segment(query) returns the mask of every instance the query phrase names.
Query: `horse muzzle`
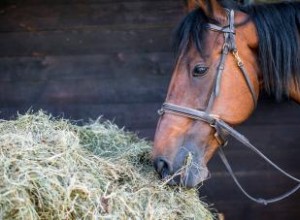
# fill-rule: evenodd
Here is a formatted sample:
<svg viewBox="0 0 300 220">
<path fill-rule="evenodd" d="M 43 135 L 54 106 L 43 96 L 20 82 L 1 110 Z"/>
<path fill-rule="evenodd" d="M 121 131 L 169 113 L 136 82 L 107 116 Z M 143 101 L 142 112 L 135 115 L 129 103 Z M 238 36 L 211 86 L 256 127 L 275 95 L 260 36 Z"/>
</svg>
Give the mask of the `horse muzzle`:
<svg viewBox="0 0 300 220">
<path fill-rule="evenodd" d="M 181 147 L 178 152 L 175 158 L 172 162 L 165 157 L 157 157 L 154 161 L 154 166 L 157 172 L 159 173 L 160 177 L 170 185 L 177 185 L 186 187 L 191 188 L 196 186 L 201 183 L 209 177 L 209 172 L 206 166 L 202 161 L 198 151 L 190 150 L 185 147 Z"/>
</svg>

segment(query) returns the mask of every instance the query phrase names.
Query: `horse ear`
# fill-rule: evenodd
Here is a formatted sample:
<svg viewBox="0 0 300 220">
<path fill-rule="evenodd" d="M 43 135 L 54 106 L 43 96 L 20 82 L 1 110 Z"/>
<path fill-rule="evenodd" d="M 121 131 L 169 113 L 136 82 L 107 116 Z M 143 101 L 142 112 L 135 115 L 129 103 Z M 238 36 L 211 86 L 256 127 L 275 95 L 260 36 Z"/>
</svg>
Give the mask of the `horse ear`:
<svg viewBox="0 0 300 220">
<path fill-rule="evenodd" d="M 187 0 L 186 3 L 186 7 L 188 11 L 189 12 L 193 10 L 198 7 L 199 7 L 196 0 Z"/>
<path fill-rule="evenodd" d="M 191 11 L 195 9 L 196 8 L 200 8 L 204 11 L 207 16 L 218 21 L 222 24 L 222 23 L 226 22 L 227 17 L 225 9 L 222 7 L 218 1 L 219 0 L 188 0 L 187 3 L 188 12 L 189 11 Z"/>
</svg>

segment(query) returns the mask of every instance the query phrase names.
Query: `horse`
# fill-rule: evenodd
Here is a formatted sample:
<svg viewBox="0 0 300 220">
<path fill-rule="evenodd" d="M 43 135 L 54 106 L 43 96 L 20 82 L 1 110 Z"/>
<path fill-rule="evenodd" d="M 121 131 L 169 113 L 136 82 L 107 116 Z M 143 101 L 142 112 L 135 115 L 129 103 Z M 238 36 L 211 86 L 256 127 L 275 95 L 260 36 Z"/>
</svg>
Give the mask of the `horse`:
<svg viewBox="0 0 300 220">
<path fill-rule="evenodd" d="M 195 9 L 189 12 L 179 25 L 174 35 L 174 46 L 177 56 L 166 99 L 162 107 L 154 138 L 152 153 L 153 164 L 160 177 L 167 180 L 169 185 L 181 185 L 187 187 L 195 187 L 208 178 L 209 174 L 207 164 L 217 150 L 226 143 L 229 134 L 233 135 L 242 142 L 247 142 L 245 138 L 241 137 L 232 128 L 246 121 L 255 109 L 260 92 L 264 90 L 279 101 L 285 97 L 300 104 L 300 3 L 292 2 L 247 5 L 243 6 L 231 1 L 203 0 L 197 0 Z"/>
</svg>

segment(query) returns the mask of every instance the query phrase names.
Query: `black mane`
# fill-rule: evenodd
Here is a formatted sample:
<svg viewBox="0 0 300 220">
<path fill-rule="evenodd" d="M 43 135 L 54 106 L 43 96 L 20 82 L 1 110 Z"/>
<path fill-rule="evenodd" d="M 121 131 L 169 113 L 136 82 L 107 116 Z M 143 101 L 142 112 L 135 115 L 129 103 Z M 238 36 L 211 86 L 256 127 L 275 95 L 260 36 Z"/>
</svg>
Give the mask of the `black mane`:
<svg viewBox="0 0 300 220">
<path fill-rule="evenodd" d="M 259 40 L 258 56 L 261 70 L 263 75 L 264 85 L 266 91 L 274 95 L 278 99 L 285 95 L 288 95 L 288 90 L 291 80 L 295 80 L 296 84 L 299 85 L 300 79 L 300 47 L 299 43 L 300 39 L 299 37 L 300 31 L 300 3 L 286 3 L 256 5 L 251 6 L 246 9 L 254 22 L 257 29 Z"/>
<path fill-rule="evenodd" d="M 232 3 L 232 1 L 219 1 L 225 7 L 240 10 L 248 14 L 256 26 L 259 40 L 258 53 L 258 60 L 263 77 L 264 87 L 268 93 L 274 95 L 279 101 L 283 96 L 288 96 L 290 83 L 293 79 L 299 89 L 300 81 L 300 2 L 287 2 L 271 4 L 266 4 L 250 5 L 243 7 Z M 218 23 L 208 18 L 201 9 L 197 8 L 186 16 L 177 29 L 174 40 L 174 45 L 179 55 L 186 52 L 193 41 L 200 54 L 202 54 L 206 31 L 205 24 L 208 22 Z"/>
<path fill-rule="evenodd" d="M 178 55 L 183 54 L 188 51 L 190 46 L 191 42 L 193 42 L 200 54 L 204 50 L 203 46 L 205 46 L 204 39 L 205 41 L 205 34 L 207 30 L 208 29 L 204 26 L 209 22 L 209 19 L 200 8 L 198 8 L 188 14 L 181 22 L 177 28 L 173 39 L 173 46 L 175 50 L 175 51 Z"/>
</svg>

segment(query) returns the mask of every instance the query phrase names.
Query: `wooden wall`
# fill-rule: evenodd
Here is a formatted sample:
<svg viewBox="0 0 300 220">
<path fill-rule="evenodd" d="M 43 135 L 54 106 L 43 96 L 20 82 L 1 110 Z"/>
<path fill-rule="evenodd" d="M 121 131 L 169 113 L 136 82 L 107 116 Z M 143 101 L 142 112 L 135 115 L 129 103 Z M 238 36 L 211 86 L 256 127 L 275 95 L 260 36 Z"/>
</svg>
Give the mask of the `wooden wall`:
<svg viewBox="0 0 300 220">
<path fill-rule="evenodd" d="M 184 12 L 183 2 L 171 0 L 162 1 L 144 0 L 49 0 L 40 1 L 36 0 L 16 0 L 2 5 L 0 12 L 0 104 L 2 117 L 9 117 L 19 111 L 24 112 L 30 108 L 37 109 L 42 108 L 56 115 L 61 114 L 74 119 L 81 119 L 96 118 L 101 115 L 131 129 L 138 130 L 145 136 L 151 136 L 157 119 L 156 110 L 165 96 L 167 84 L 170 78 L 173 56 L 170 45 L 170 38 L 173 27 L 180 19 Z"/>
<path fill-rule="evenodd" d="M 166 0 L 9 0 L 0 2 L 0 118 L 13 118 L 17 111 L 24 112 L 31 108 L 36 110 L 41 108 L 55 115 L 61 115 L 76 120 L 95 118 L 101 115 L 108 119 L 113 119 L 119 125 L 140 133 L 142 137 L 152 138 L 158 117 L 156 111 L 164 100 L 173 65 L 173 55 L 170 44 L 171 35 L 173 28 L 184 14 L 184 1 Z M 291 102 L 276 103 L 265 97 L 259 103 L 258 108 L 254 115 L 239 129 L 276 162 L 300 178 L 300 146 L 300 107 Z M 218 210 L 225 213 L 226 219 L 256 219 L 271 219 L 275 220 L 298 219 L 300 214 L 300 192 L 282 202 L 267 207 L 255 204 L 244 197 L 234 184 L 216 155 L 209 165 L 212 172 L 212 178 L 206 182 L 200 190 L 200 196 L 205 198 L 209 203 L 213 203 Z M 253 154 L 232 140 L 225 151 L 238 177 L 251 193 L 268 197 L 279 194 L 289 189 L 294 184 L 270 168 Z"/>
</svg>

